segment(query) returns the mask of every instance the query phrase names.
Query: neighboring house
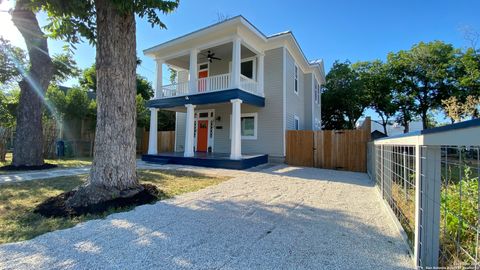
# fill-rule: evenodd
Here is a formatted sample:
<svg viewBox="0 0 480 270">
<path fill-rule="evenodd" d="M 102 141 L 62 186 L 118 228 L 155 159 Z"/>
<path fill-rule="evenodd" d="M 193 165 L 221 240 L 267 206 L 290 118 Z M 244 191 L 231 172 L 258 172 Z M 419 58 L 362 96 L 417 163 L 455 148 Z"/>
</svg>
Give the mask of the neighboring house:
<svg viewBox="0 0 480 270">
<path fill-rule="evenodd" d="M 175 157 L 199 157 L 198 152 L 211 153 L 222 153 L 231 160 L 241 160 L 253 155 L 267 155 L 271 158 L 283 159 L 285 155 L 285 130 L 317 130 L 321 128 L 320 88 L 326 82 L 322 60 L 308 61 L 291 32 L 284 32 L 267 37 L 241 15 L 158 45 L 144 51 L 146 55 L 156 60 L 157 67 L 155 97 L 147 103 L 152 112 L 150 131 L 157 128 L 156 109 L 176 111 L 176 120 Z M 177 71 L 177 82 L 170 85 L 162 85 L 162 66 L 165 64 Z M 155 132 L 151 132 L 148 154 L 153 155 L 162 155 L 157 153 Z"/>
<path fill-rule="evenodd" d="M 396 122 L 392 122 L 391 124 L 387 124 L 387 134 L 384 134 L 384 129 L 382 125 L 380 120 L 372 120 L 371 123 L 372 139 L 380 138 L 388 136 L 392 136 L 399 135 L 404 133 L 404 128 L 401 124 Z M 409 132 L 418 131 L 422 130 L 423 126 L 421 121 L 413 121 L 409 123 Z M 358 126 L 360 126 L 363 122 L 364 121 L 359 121 Z"/>
</svg>

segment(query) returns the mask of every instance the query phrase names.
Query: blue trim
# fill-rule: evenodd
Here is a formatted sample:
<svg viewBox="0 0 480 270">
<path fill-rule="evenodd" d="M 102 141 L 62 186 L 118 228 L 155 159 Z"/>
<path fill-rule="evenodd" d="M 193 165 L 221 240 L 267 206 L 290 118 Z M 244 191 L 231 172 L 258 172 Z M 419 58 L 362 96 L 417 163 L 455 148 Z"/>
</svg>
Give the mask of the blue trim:
<svg viewBox="0 0 480 270">
<path fill-rule="evenodd" d="M 217 168 L 234 169 L 241 170 L 246 169 L 260 165 L 268 162 L 268 154 L 244 157 L 240 160 L 233 160 L 229 159 L 228 155 L 223 155 L 213 154 L 212 156 L 200 157 L 183 157 L 183 153 L 161 153 L 157 155 L 142 155 L 142 160 L 148 162 L 160 164 L 171 164 L 188 165 L 206 167 Z"/>
<path fill-rule="evenodd" d="M 444 126 L 428 129 L 426 129 L 421 131 L 409 132 L 409 133 L 392 136 L 378 139 L 376 141 L 386 140 L 390 139 L 406 137 L 423 135 L 439 133 L 449 131 L 462 129 L 474 127 L 480 127 L 480 119 L 472 119 L 474 120 L 470 120 L 462 122 Z"/>
<path fill-rule="evenodd" d="M 230 102 L 231 99 L 241 99 L 243 103 L 253 105 L 259 107 L 265 107 L 265 98 L 247 92 L 239 89 L 232 89 L 228 90 L 218 91 L 212 92 L 202 93 L 191 95 L 167 98 L 157 99 L 151 100 L 147 102 L 147 106 L 153 108 L 171 108 L 181 106 L 188 104 L 198 105 L 219 103 Z"/>
</svg>

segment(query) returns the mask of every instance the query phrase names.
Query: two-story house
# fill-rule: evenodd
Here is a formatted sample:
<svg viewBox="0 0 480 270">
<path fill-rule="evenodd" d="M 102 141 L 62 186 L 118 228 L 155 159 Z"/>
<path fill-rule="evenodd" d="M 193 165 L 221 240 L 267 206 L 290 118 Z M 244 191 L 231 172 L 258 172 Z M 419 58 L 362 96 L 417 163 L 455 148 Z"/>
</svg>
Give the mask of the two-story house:
<svg viewBox="0 0 480 270">
<path fill-rule="evenodd" d="M 321 86 L 326 81 L 322 60 L 311 61 L 307 60 L 292 32 L 284 32 L 267 37 L 241 15 L 228 20 L 218 23 L 147 49 L 143 52 L 156 61 L 156 81 L 154 98 L 148 102 L 151 112 L 150 130 L 157 130 L 157 110 L 168 110 L 176 112 L 175 153 L 157 153 L 157 132 L 150 132 L 148 154 L 142 158 L 147 161 L 233 168 L 245 168 L 267 162 L 267 158 L 281 160 L 285 157 L 285 130 L 317 130 L 321 128 Z M 176 83 L 168 85 L 162 85 L 162 65 L 167 65 L 177 71 Z"/>
</svg>

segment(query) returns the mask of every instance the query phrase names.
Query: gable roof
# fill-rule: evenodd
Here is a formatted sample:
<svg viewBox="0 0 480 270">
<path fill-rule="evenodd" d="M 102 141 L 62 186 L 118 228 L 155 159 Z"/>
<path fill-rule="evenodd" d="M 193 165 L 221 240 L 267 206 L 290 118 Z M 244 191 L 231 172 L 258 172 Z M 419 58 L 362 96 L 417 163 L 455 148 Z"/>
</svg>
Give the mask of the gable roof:
<svg viewBox="0 0 480 270">
<path fill-rule="evenodd" d="M 172 47 L 183 43 L 192 40 L 199 38 L 205 35 L 214 33 L 217 31 L 228 29 L 229 27 L 234 28 L 241 26 L 249 30 L 249 32 L 254 34 L 258 39 L 262 41 L 264 49 L 272 49 L 281 46 L 285 46 L 289 50 L 304 72 L 312 72 L 315 68 L 320 77 L 319 79 L 324 83 L 325 77 L 323 60 L 308 61 L 298 42 L 292 32 L 293 31 L 286 31 L 267 36 L 249 21 L 241 15 L 238 15 L 227 20 L 210 25 L 189 33 L 162 43 L 144 50 L 144 54 L 155 58 L 156 53 L 163 49 Z"/>
</svg>

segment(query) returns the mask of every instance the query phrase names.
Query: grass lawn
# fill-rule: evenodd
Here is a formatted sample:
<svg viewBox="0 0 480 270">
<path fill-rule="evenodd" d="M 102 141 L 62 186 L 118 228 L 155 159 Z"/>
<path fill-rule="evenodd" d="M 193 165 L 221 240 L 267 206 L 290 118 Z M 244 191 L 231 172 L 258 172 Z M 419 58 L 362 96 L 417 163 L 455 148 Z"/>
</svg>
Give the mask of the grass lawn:
<svg viewBox="0 0 480 270">
<path fill-rule="evenodd" d="M 78 167 L 91 165 L 92 159 L 93 158 L 87 157 L 77 157 L 75 158 L 53 159 L 45 159 L 45 163 L 54 164 L 61 168 Z M 3 166 L 11 164 L 12 158 L 12 153 L 7 153 L 6 158 L 6 162 L 0 162 L 0 167 Z M 14 173 L 11 171 L 4 171 L 0 170 L 0 174 L 10 173 Z M 18 172 L 20 171 L 15 171 Z"/>
<path fill-rule="evenodd" d="M 87 220 L 103 218 L 109 214 L 116 212 L 126 211 L 131 209 L 113 209 L 101 215 L 85 215 L 71 219 L 65 218 L 46 218 L 40 215 L 33 213 L 33 209 L 40 203 L 49 197 L 55 196 L 65 191 L 68 191 L 81 184 L 86 180 L 87 175 L 61 177 L 43 180 L 38 180 L 6 184 L 0 184 L 0 244 L 5 243 L 26 240 L 48 232 L 71 227 L 79 223 Z M 158 200 L 170 198 L 177 195 L 198 190 L 225 181 L 229 177 L 212 177 L 191 172 L 166 171 L 154 170 L 139 170 L 139 176 L 142 184 L 152 184 L 165 193 L 165 197 Z"/>
</svg>

